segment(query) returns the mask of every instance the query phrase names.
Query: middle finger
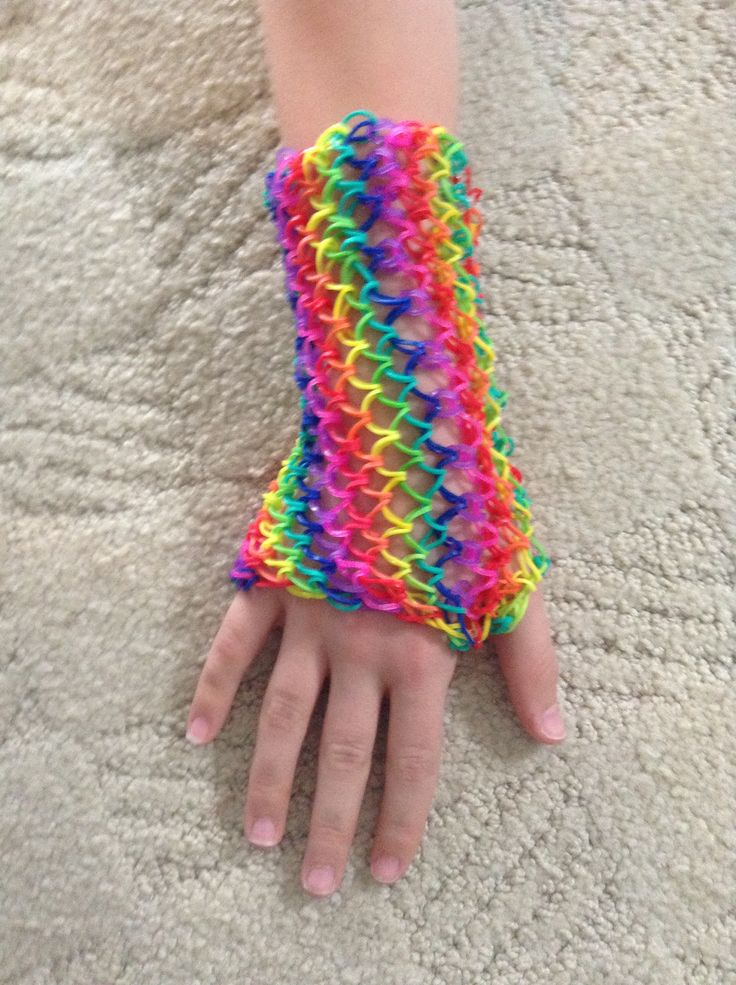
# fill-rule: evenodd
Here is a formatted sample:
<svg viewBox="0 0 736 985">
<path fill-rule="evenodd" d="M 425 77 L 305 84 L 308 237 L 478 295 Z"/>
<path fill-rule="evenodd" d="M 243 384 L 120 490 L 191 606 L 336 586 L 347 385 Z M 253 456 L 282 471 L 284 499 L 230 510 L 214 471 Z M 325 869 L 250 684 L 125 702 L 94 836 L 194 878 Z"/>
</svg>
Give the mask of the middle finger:
<svg viewBox="0 0 736 985">
<path fill-rule="evenodd" d="M 303 888 L 312 894 L 322 896 L 331 894 L 341 881 L 353 839 L 370 769 L 382 698 L 381 681 L 370 668 L 355 661 L 336 661 L 331 673 L 328 699 L 319 754 L 317 784 L 308 841 L 302 871 Z"/>
</svg>

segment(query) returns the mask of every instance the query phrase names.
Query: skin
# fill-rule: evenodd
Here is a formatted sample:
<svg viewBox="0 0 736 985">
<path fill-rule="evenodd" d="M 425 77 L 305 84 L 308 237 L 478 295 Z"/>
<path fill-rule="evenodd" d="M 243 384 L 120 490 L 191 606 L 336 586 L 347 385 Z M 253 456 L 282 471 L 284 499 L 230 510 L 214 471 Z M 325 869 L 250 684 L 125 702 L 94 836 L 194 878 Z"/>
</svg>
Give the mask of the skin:
<svg viewBox="0 0 736 985">
<path fill-rule="evenodd" d="M 438 630 L 402 621 L 389 614 L 367 610 L 345 613 L 323 601 L 301 599 L 280 588 L 259 588 L 235 594 L 205 658 L 187 720 L 187 737 L 198 745 L 212 741 L 222 729 L 243 678 L 273 627 L 282 627 L 281 642 L 261 707 L 244 808 L 244 831 L 254 845 L 273 846 L 283 837 L 298 758 L 313 711 L 326 680 L 330 685 L 319 750 L 317 784 L 301 874 L 303 888 L 314 896 L 327 896 L 339 887 L 345 871 L 370 770 L 382 701 L 388 699 L 389 715 L 385 787 L 371 851 L 371 872 L 381 882 L 393 882 L 402 877 L 418 851 L 437 786 L 441 761 L 445 699 L 458 659 Z M 455 131 L 457 111 L 457 39 L 454 4 L 448 0 L 342 0 L 261 0 L 260 6 L 273 93 L 284 146 L 308 147 L 324 128 L 358 107 L 393 118 L 432 121 Z M 564 740 L 564 726 L 545 719 L 545 712 L 557 707 L 558 667 L 540 585 L 531 595 L 524 618 L 513 632 L 492 638 L 496 658 L 521 725 L 538 742 L 554 744 Z M 275 829 L 272 837 L 254 835 L 253 824 L 260 818 L 270 818 Z M 452 424 L 448 424 L 439 440 L 453 440 Z M 380 859 L 395 859 L 394 868 L 381 868 Z M 310 883 L 307 878 L 314 869 L 323 879 Z"/>
</svg>

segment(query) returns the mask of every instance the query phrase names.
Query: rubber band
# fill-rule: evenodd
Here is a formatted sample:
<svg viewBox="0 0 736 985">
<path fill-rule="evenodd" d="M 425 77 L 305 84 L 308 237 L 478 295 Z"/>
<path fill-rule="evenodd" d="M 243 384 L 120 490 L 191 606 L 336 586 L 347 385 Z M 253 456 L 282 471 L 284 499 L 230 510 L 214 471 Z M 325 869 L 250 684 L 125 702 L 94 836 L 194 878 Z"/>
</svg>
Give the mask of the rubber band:
<svg viewBox="0 0 736 985">
<path fill-rule="evenodd" d="M 277 229 L 285 272 L 286 295 L 296 320 L 294 376 L 300 395 L 301 423 L 298 437 L 247 529 L 229 576 L 237 588 L 281 587 L 303 598 L 324 599 L 340 610 L 373 609 L 441 630 L 454 651 L 479 647 L 489 634 L 510 633 L 524 616 L 530 595 L 552 563 L 534 536 L 530 505 L 519 469 L 508 460 L 515 446 L 500 424 L 508 395 L 494 383 L 494 349 L 480 316 L 479 266 L 474 256 L 481 226 L 479 198 L 462 144 L 442 126 L 381 118 L 357 109 L 326 129 L 309 149 L 280 148 L 265 181 L 264 202 Z M 380 281 L 389 276 L 405 285 L 391 293 Z"/>
</svg>

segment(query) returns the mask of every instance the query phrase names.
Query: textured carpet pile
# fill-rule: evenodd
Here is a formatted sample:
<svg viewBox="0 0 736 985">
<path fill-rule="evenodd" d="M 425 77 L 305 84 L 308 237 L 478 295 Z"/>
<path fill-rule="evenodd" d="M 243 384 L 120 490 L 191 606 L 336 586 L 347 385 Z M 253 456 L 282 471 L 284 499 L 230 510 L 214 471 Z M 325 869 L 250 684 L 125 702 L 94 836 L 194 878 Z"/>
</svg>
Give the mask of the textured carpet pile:
<svg viewBox="0 0 736 985">
<path fill-rule="evenodd" d="M 241 814 L 259 710 L 274 654 L 273 639 L 245 680 L 225 730 L 212 746 L 196 749 L 182 735 L 199 668 L 234 591 L 226 576 L 247 522 L 297 431 L 297 407 L 291 375 L 292 331 L 274 236 L 260 197 L 278 138 L 255 9 L 247 0 L 7 1 L 0 5 L 0 798 L 0 982 L 4 985 L 343 985 L 631 985 L 726 985 L 734 971 L 734 552 L 734 320 L 736 316 L 736 10 L 725 0 L 463 2 L 460 14 L 463 54 L 461 135 L 485 197 L 481 252 L 499 384 L 511 394 L 504 419 L 535 510 L 537 532 L 553 558 L 545 590 L 561 671 L 560 694 L 570 736 L 560 747 L 541 747 L 520 730 L 490 651 L 462 656 L 448 696 L 442 772 L 421 851 L 404 879 L 391 888 L 372 881 L 367 860 L 382 790 L 385 720 L 347 873 L 337 895 L 319 902 L 303 893 L 298 879 L 309 825 L 323 702 L 314 718 L 301 757 L 284 841 L 274 850 L 253 849 L 242 835 Z"/>
</svg>

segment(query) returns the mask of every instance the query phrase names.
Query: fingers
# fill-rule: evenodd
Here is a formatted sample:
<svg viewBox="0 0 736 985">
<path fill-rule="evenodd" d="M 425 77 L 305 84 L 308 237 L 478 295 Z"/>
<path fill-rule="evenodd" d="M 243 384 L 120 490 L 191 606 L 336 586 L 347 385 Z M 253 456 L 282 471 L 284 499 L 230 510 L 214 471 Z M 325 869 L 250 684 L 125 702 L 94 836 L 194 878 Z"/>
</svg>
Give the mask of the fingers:
<svg viewBox="0 0 736 985">
<path fill-rule="evenodd" d="M 367 664 L 343 657 L 332 662 L 329 695 L 319 753 L 317 783 L 309 834 L 302 870 L 302 884 L 305 890 L 315 895 L 328 895 L 336 889 L 342 879 L 357 825 L 360 808 L 370 770 L 382 697 L 380 678 Z"/>
<path fill-rule="evenodd" d="M 371 854 L 371 869 L 375 878 L 382 882 L 393 882 L 404 874 L 420 845 L 435 792 L 441 761 L 445 698 L 453 664 L 444 645 L 437 642 L 438 653 L 433 660 L 428 652 L 402 653 L 402 668 L 390 687 L 390 704 L 385 789 Z M 438 671 L 437 655 L 445 667 Z"/>
<path fill-rule="evenodd" d="M 261 649 L 277 614 L 279 603 L 273 589 L 263 588 L 246 592 L 237 591 L 218 630 L 202 668 L 187 720 L 187 739 L 196 744 L 206 743 L 217 735 L 225 721 L 244 673 Z"/>
<path fill-rule="evenodd" d="M 558 743 L 565 738 L 565 728 L 557 708 L 558 665 L 550 633 L 543 596 L 537 588 L 530 596 L 526 613 L 517 627 L 511 633 L 495 635 L 492 639 L 498 661 L 509 688 L 510 699 L 522 725 L 532 736 L 545 743 Z"/>
<path fill-rule="evenodd" d="M 297 609 L 287 621 L 282 644 L 265 693 L 258 724 L 255 747 L 250 769 L 244 814 L 244 831 L 253 844 L 266 847 L 276 845 L 283 838 L 296 768 L 306 732 L 326 674 L 326 662 L 320 651 L 319 637 L 306 621 L 299 618 Z"/>
</svg>

